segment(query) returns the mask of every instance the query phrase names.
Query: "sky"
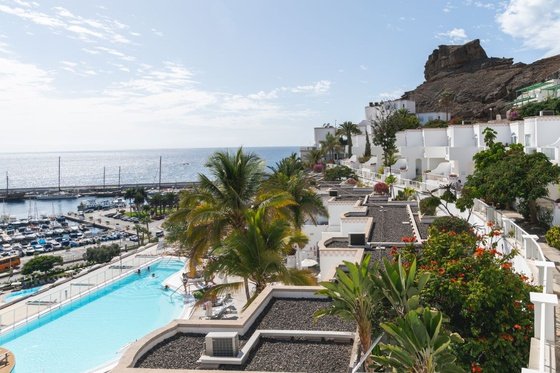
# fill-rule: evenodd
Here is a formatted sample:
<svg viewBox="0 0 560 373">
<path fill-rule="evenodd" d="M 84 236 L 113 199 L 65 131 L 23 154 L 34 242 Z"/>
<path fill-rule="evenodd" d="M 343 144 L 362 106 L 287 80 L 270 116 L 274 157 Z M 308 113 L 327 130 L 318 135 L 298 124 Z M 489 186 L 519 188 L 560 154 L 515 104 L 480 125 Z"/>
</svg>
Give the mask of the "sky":
<svg viewBox="0 0 560 373">
<path fill-rule="evenodd" d="M 371 101 L 396 98 L 422 83 L 424 65 L 429 54 L 440 44 L 459 44 L 478 38 L 490 57 L 514 57 L 515 62 L 529 62 L 560 53 L 560 0 L 512 0 L 508 1 L 370 0 L 357 1 L 313 0 L 180 0 L 56 1 L 0 0 L 0 152 L 215 147 L 312 145 L 313 127 L 347 121 L 360 122 L 364 117 L 364 107 Z"/>
</svg>

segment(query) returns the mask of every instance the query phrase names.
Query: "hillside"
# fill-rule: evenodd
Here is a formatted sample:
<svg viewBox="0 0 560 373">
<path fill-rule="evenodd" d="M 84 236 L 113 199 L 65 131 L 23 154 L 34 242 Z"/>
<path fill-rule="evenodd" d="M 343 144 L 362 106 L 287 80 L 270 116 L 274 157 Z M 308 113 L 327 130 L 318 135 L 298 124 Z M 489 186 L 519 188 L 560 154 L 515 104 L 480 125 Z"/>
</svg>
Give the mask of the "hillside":
<svg viewBox="0 0 560 373">
<path fill-rule="evenodd" d="M 554 77 L 558 77 L 560 73 L 560 55 L 542 59 L 530 64 L 518 63 L 513 63 L 513 59 L 488 57 L 478 39 L 462 45 L 441 45 L 429 56 L 425 66 L 425 82 L 412 91 L 406 92 L 401 98 L 416 100 L 417 112 L 446 111 L 440 102 L 442 93 L 446 91 L 453 95 L 453 100 L 449 107 L 452 117 L 458 117 L 466 119 L 488 119 L 491 107 L 494 114 L 499 113 L 505 116 L 505 112 L 509 107 L 510 102 L 516 98 L 516 90 L 540 81 Z"/>
</svg>

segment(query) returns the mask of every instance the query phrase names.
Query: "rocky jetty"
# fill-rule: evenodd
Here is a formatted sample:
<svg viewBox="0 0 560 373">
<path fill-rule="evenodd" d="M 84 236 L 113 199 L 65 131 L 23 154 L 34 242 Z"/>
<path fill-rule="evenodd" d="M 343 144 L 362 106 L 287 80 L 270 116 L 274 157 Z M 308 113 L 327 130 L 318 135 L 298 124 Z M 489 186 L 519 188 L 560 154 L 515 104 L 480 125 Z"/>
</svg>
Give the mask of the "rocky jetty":
<svg viewBox="0 0 560 373">
<path fill-rule="evenodd" d="M 488 57 L 478 38 L 463 45 L 442 45 L 432 52 L 425 65 L 424 74 L 426 81 L 415 89 L 404 94 L 402 98 L 415 100 L 417 112 L 446 111 L 447 107 L 453 116 L 465 119 L 488 119 L 491 108 L 493 115 L 500 113 L 504 115 L 510 104 L 516 97 L 516 90 L 544 80 L 560 76 L 560 55 L 543 59 L 530 64 L 516 63 L 510 58 L 502 58 Z M 445 92 L 449 93 L 450 98 L 444 100 Z"/>
</svg>

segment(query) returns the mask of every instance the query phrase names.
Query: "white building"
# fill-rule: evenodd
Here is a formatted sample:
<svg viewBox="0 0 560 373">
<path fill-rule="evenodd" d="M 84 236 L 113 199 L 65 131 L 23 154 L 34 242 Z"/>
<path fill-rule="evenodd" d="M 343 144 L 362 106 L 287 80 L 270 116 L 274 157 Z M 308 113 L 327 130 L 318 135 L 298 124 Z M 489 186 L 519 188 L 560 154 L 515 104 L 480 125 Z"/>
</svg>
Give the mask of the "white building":
<svg viewBox="0 0 560 373">
<path fill-rule="evenodd" d="M 552 79 L 544 82 L 537 83 L 521 89 L 517 90 L 517 98 L 513 102 L 513 107 L 520 107 L 529 103 L 536 102 L 541 102 L 546 100 L 550 98 L 560 98 L 560 79 Z"/>
<path fill-rule="evenodd" d="M 451 175 L 465 181 L 466 176 L 472 174 L 474 167 L 472 156 L 485 148 L 483 132 L 485 128 L 490 127 L 497 132 L 495 140 L 507 144 L 518 143 L 523 145 L 527 152 L 539 151 L 547 155 L 552 162 L 557 163 L 560 158 L 560 116 L 540 116 L 527 118 L 522 121 L 494 121 L 469 125 L 451 125 L 446 128 L 426 128 L 406 130 L 397 133 L 397 140 L 398 154 L 401 159 L 394 167 L 400 169 L 401 178 L 413 179 L 424 176 L 428 178 L 447 180 Z"/>
<path fill-rule="evenodd" d="M 416 115 L 421 125 L 425 125 L 428 122 L 433 120 L 437 120 L 448 121 L 450 118 L 447 112 L 426 112 L 424 113 L 417 113 Z"/>
<path fill-rule="evenodd" d="M 365 108 L 366 121 L 373 122 L 397 110 L 405 109 L 412 114 L 416 114 L 416 105 L 415 101 L 411 100 L 398 99 L 398 100 L 375 102 L 371 102 Z"/>
</svg>

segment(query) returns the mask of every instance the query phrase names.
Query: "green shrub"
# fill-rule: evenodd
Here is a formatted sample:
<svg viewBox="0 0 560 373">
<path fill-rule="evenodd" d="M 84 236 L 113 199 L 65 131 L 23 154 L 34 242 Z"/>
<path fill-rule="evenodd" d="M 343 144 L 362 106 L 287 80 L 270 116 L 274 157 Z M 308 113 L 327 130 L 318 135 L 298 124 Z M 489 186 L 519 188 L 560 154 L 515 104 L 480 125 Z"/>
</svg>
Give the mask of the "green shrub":
<svg viewBox="0 0 560 373">
<path fill-rule="evenodd" d="M 24 275 L 28 275 L 33 273 L 37 271 L 45 273 L 51 271 L 55 265 L 63 265 L 63 259 L 61 256 L 45 255 L 41 255 L 33 258 L 24 265 L 21 272 Z"/>
<path fill-rule="evenodd" d="M 105 263 L 110 261 L 114 257 L 120 254 L 120 248 L 118 244 L 113 244 L 109 246 L 101 246 L 89 248 L 86 251 L 84 255 L 84 259 L 89 262 L 98 263 Z"/>
<path fill-rule="evenodd" d="M 325 171 L 324 178 L 325 181 L 340 181 L 344 179 L 352 178 L 357 179 L 357 177 L 352 169 L 346 166 L 338 165 L 337 166 L 330 168 Z"/>
<path fill-rule="evenodd" d="M 472 227 L 467 221 L 463 219 L 458 217 L 448 216 L 437 217 L 432 223 L 430 228 L 435 229 L 439 232 L 454 232 L 458 234 L 461 233 L 467 233 L 472 232 Z"/>
<path fill-rule="evenodd" d="M 516 252 L 503 255 L 496 250 L 496 244 L 501 232 L 495 228 L 485 236 L 486 244 L 481 245 L 476 236 L 467 233 L 443 232 L 433 231 L 428 241 L 423 247 L 418 263 L 421 270 L 430 273 L 430 279 L 423 290 L 422 295 L 426 303 L 444 313 L 449 319 L 448 327 L 450 331 L 459 333 L 466 343 L 456 347 L 457 356 L 463 367 L 469 371 L 498 372 L 518 372 L 526 365 L 529 358 L 530 340 L 533 334 L 534 305 L 530 302 L 530 293 L 539 290 L 526 282 L 528 278 L 515 272 L 512 267 L 511 261 Z"/>
<path fill-rule="evenodd" d="M 548 244 L 549 245 L 557 249 L 560 249 L 560 227 L 558 226 L 552 226 L 546 233 L 545 237 Z"/>
<path fill-rule="evenodd" d="M 439 197 L 431 196 L 424 199 L 420 200 L 420 206 L 419 204 L 420 212 L 424 215 L 436 216 L 436 208 L 440 205 L 440 201 Z"/>
<path fill-rule="evenodd" d="M 399 190 L 396 197 L 395 196 L 395 200 L 400 201 L 406 201 L 413 200 L 416 192 L 413 188 L 406 187 L 404 190 Z"/>
</svg>

